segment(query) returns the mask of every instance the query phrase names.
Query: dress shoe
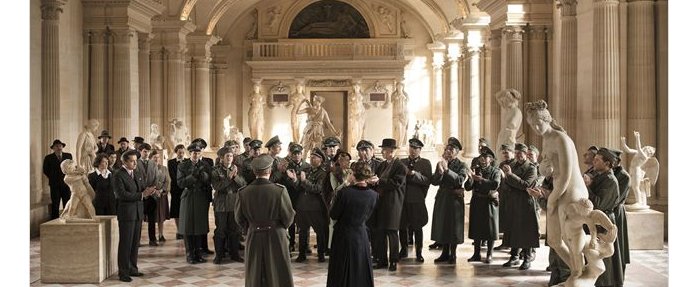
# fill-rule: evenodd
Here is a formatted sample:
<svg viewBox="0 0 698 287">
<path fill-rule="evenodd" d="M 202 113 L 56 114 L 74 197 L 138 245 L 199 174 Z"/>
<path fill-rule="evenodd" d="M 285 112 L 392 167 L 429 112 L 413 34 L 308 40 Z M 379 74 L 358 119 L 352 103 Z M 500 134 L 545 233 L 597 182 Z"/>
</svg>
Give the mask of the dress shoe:
<svg viewBox="0 0 698 287">
<path fill-rule="evenodd" d="M 456 258 L 455 256 L 451 256 L 448 260 L 448 264 L 456 264 Z"/>
<path fill-rule="evenodd" d="M 408 257 L 408 253 L 406 249 L 404 248 L 400 250 L 399 254 L 399 258 L 401 259 L 406 258 Z"/>
<path fill-rule="evenodd" d="M 494 251 L 495 250 L 499 251 L 511 248 L 507 246 L 506 246 L 502 244 L 496 247 L 494 247 Z"/>
<path fill-rule="evenodd" d="M 519 261 L 518 257 L 510 257 L 510 258 L 507 262 L 503 264 L 503 267 L 509 267 L 516 266 L 520 264 L 520 259 Z"/>
<path fill-rule="evenodd" d="M 158 243 L 155 241 L 150 241 L 149 244 L 149 246 L 158 246 Z"/>
<path fill-rule="evenodd" d="M 325 256 L 321 254 L 318 256 L 318 262 L 325 262 L 326 260 L 325 261 Z"/>
<path fill-rule="evenodd" d="M 218 255 L 213 259 L 213 263 L 219 265 L 217 264 L 222 264 L 222 260 L 221 256 L 218 256 Z"/>
<path fill-rule="evenodd" d="M 442 245 L 436 242 L 428 246 L 430 250 L 439 249 L 441 249 Z"/>
<path fill-rule="evenodd" d="M 398 265 L 394 262 L 391 262 L 389 265 L 388 270 L 391 271 L 396 271 L 397 269 L 396 265 Z"/>
<path fill-rule="evenodd" d="M 434 260 L 434 263 L 441 263 L 449 261 L 450 257 L 451 256 L 443 256 L 443 255 L 439 257 Z"/>
<path fill-rule="evenodd" d="M 194 258 L 187 257 L 186 261 L 187 261 L 188 264 L 196 264 L 199 263 L 195 261 Z"/>
<path fill-rule="evenodd" d="M 306 255 L 302 254 L 301 254 L 296 258 L 295 262 L 302 263 L 300 262 L 305 262 L 307 260 Z"/>
<path fill-rule="evenodd" d="M 421 254 L 417 254 L 416 259 L 417 262 L 423 263 L 424 261 L 424 259 Z"/>
<path fill-rule="evenodd" d="M 490 264 L 492 261 L 492 255 L 490 254 L 488 254 L 484 260 L 482 262 L 486 264 Z"/>
<path fill-rule="evenodd" d="M 474 255 L 468 259 L 467 258 L 467 262 L 471 262 L 480 261 L 482 260 L 481 255 L 477 254 L 475 255 Z"/>
<path fill-rule="evenodd" d="M 290 244 L 289 247 L 290 252 L 294 252 L 295 250 L 295 246 L 294 244 Z"/>
<path fill-rule="evenodd" d="M 130 276 L 136 277 L 140 277 L 144 275 L 143 273 L 139 272 L 134 272 L 136 273 L 131 273 Z"/>
<path fill-rule="evenodd" d="M 528 270 L 530 268 L 530 264 L 529 260 L 524 260 L 520 267 L 517 269 L 522 270 Z"/>
<path fill-rule="evenodd" d="M 128 276 L 125 276 L 119 275 L 119 280 L 123 282 L 131 282 L 132 280 L 132 278 Z"/>
<path fill-rule="evenodd" d="M 231 260 L 235 262 L 242 263 L 244 263 L 244 259 L 242 257 L 238 256 L 231 256 Z"/>
<path fill-rule="evenodd" d="M 176 234 L 176 240 L 182 240 L 183 239 L 183 235 L 179 234 Z"/>
<path fill-rule="evenodd" d="M 211 255 L 215 253 L 215 252 L 209 249 L 202 249 L 201 252 L 202 250 L 202 254 L 207 255 Z"/>
<path fill-rule="evenodd" d="M 199 256 L 199 257 L 194 258 L 194 261 L 198 263 L 205 263 L 206 261 L 207 260 L 203 258 Z"/>
<path fill-rule="evenodd" d="M 377 263 L 373 265 L 373 269 L 380 269 L 388 267 L 388 264 L 386 263 Z"/>
<path fill-rule="evenodd" d="M 165 236 L 160 236 L 159 241 L 160 242 L 164 242 L 167 240 L 163 237 Z"/>
</svg>

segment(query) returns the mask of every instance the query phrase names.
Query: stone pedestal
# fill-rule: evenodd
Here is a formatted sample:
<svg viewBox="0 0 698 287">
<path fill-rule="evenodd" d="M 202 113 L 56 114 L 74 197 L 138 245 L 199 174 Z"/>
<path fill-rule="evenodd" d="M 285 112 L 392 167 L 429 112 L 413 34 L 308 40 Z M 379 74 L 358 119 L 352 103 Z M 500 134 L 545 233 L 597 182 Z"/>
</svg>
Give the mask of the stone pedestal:
<svg viewBox="0 0 698 287">
<path fill-rule="evenodd" d="M 645 211 L 626 211 L 628 228 L 629 249 L 634 250 L 663 250 L 664 213 L 653 210 L 647 210 Z"/>
<path fill-rule="evenodd" d="M 108 277 L 106 270 L 107 261 L 106 228 L 106 219 L 94 222 L 76 223 L 65 223 L 59 218 L 40 225 L 41 241 L 41 277 L 42 283 L 100 283 Z"/>
<path fill-rule="evenodd" d="M 104 232 L 106 256 L 105 261 L 105 273 L 107 278 L 118 273 L 118 253 L 119 231 L 117 217 L 115 216 L 95 216 L 99 221 L 105 224 Z"/>
</svg>

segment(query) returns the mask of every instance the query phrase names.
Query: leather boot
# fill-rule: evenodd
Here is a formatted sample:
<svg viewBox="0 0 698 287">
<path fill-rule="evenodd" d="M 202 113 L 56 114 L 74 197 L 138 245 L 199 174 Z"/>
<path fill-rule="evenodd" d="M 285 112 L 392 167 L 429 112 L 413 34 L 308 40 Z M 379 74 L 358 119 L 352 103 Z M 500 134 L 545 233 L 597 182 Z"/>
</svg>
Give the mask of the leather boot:
<svg viewBox="0 0 698 287">
<path fill-rule="evenodd" d="M 457 244 L 450 244 L 449 246 L 451 250 L 450 252 L 451 254 L 450 258 L 448 262 L 450 264 L 456 264 L 456 257 L 457 259 L 456 252 Z"/>
<path fill-rule="evenodd" d="M 474 243 L 474 252 L 472 256 L 468 259 L 467 260 L 468 262 L 481 261 L 481 245 L 480 240 L 476 240 Z"/>
<path fill-rule="evenodd" d="M 223 238 L 218 237 L 214 237 L 215 259 L 214 257 L 213 262 L 215 264 L 221 264 L 223 259 L 224 255 L 223 249 L 225 248 L 225 242 Z"/>
<path fill-rule="evenodd" d="M 448 244 L 443 244 L 442 247 L 442 253 L 438 258 L 434 260 L 434 263 L 440 263 L 449 261 L 450 257 L 450 249 Z"/>
</svg>

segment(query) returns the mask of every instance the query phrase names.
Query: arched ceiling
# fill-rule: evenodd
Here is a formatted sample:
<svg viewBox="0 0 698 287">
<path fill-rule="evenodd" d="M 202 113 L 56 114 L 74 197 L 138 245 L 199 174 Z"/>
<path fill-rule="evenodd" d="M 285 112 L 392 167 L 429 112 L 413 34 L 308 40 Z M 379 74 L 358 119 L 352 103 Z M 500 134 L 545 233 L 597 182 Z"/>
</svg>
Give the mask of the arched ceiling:
<svg viewBox="0 0 698 287">
<path fill-rule="evenodd" d="M 202 30 L 208 34 L 214 34 L 225 35 L 239 17 L 244 16 L 255 6 L 265 0 L 173 0 L 168 7 L 179 7 L 179 19 L 189 19 L 195 22 L 198 30 Z M 478 0 L 383 0 L 389 3 L 416 15 L 432 36 L 443 34 L 450 30 L 449 24 L 455 19 L 466 16 Z"/>
</svg>

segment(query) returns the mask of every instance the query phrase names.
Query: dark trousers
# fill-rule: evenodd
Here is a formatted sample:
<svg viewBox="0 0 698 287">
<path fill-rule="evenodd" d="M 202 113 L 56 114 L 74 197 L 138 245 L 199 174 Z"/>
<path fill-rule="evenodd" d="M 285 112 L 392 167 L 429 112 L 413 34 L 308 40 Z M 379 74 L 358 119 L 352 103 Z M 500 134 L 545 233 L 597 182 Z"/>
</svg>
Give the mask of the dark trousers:
<svg viewBox="0 0 698 287">
<path fill-rule="evenodd" d="M 512 247 L 510 252 L 511 258 L 520 257 L 518 258 L 530 260 L 531 259 L 532 249 L 534 248 L 518 248 Z"/>
<path fill-rule="evenodd" d="M 408 245 L 408 239 L 410 236 L 410 232 L 414 232 L 414 240 L 416 255 L 420 255 L 422 250 L 423 244 L 423 232 L 422 228 L 413 228 L 401 228 L 399 231 L 399 237 L 401 248 L 406 249 Z"/>
<path fill-rule="evenodd" d="M 294 246 L 296 242 L 296 231 L 297 225 L 296 227 L 295 219 L 294 222 L 289 226 L 288 231 L 290 237 L 289 241 L 289 245 L 292 246 Z"/>
<path fill-rule="evenodd" d="M 305 254 L 304 252 L 308 250 L 309 240 L 309 230 L 311 226 L 316 234 L 316 239 L 318 247 L 318 254 L 324 255 L 327 246 L 329 229 L 329 222 L 327 222 L 321 212 L 306 212 L 300 211 L 302 216 L 297 216 L 296 219 L 299 231 L 299 254 Z"/>
<path fill-rule="evenodd" d="M 137 261 L 138 249 L 140 241 L 142 224 L 142 220 L 126 221 L 118 220 L 119 229 L 118 260 L 119 275 L 124 276 L 129 276 L 130 274 L 138 272 Z"/>
<path fill-rule="evenodd" d="M 150 241 L 158 241 L 155 234 L 156 224 L 157 214 L 156 216 L 157 210 L 157 200 L 153 197 L 148 197 L 143 199 L 143 205 L 144 215 L 147 221 L 148 236 Z"/>
<path fill-rule="evenodd" d="M 230 211 L 231 212 L 215 212 L 214 214 L 216 227 L 214 231 L 214 245 L 216 256 L 223 256 L 225 250 L 227 250 L 231 258 L 239 258 L 239 243 L 240 229 L 235 220 L 234 212 Z"/>
<path fill-rule="evenodd" d="M 58 186 L 50 186 L 50 192 L 51 200 L 50 211 L 51 219 L 55 219 L 59 217 L 59 208 L 61 200 L 62 200 L 64 208 L 71 196 L 70 188 L 66 185 L 60 185 Z"/>
<path fill-rule="evenodd" d="M 379 262 L 384 263 L 388 263 L 388 243 L 389 245 L 389 257 L 390 263 L 394 263 L 398 262 L 399 258 L 399 254 L 398 237 L 397 230 L 379 229 L 375 229 L 375 239 L 377 246 L 377 254 Z"/>
<path fill-rule="evenodd" d="M 184 240 L 186 257 L 189 259 L 201 258 L 202 253 L 201 252 L 200 248 L 201 244 L 201 236 L 199 235 L 184 235 Z"/>
</svg>

